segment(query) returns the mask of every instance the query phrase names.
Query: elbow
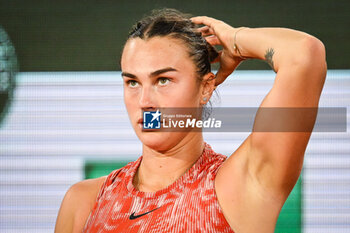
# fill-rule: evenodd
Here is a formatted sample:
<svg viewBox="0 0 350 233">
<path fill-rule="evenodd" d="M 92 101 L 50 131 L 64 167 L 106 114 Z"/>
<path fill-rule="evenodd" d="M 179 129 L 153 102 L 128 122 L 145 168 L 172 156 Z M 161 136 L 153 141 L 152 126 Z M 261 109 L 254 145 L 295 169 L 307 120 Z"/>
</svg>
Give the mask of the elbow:
<svg viewBox="0 0 350 233">
<path fill-rule="evenodd" d="M 302 53 L 304 54 L 301 65 L 306 68 L 310 70 L 311 68 L 314 72 L 315 71 L 319 72 L 325 76 L 327 70 L 326 55 L 326 50 L 324 45 L 321 40 L 313 36 L 309 35 L 308 34 L 301 42 L 301 51 L 305 51 Z"/>
<path fill-rule="evenodd" d="M 310 35 L 307 35 L 295 45 L 293 53 L 293 58 L 295 59 L 290 60 L 290 66 L 297 71 L 300 75 L 300 77 L 308 77 L 308 80 L 312 86 L 318 86 L 322 88 L 324 84 L 326 77 L 327 71 L 326 54 L 326 50 L 324 44 L 317 38 Z"/>
<path fill-rule="evenodd" d="M 325 61 L 326 53 L 325 47 L 321 40 L 313 36 L 307 36 L 303 41 L 302 43 L 304 47 L 310 56 L 311 55 L 312 57 L 316 57 L 324 61 Z"/>
</svg>

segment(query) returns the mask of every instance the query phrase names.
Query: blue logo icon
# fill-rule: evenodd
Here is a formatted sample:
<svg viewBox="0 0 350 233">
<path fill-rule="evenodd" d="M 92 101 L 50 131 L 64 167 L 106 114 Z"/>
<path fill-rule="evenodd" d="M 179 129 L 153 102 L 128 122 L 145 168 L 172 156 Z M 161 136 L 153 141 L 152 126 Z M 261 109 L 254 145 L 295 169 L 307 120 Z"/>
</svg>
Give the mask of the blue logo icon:
<svg viewBox="0 0 350 233">
<path fill-rule="evenodd" d="M 147 111 L 143 112 L 143 129 L 159 129 L 161 126 L 160 121 L 161 123 L 160 115 L 161 117 L 161 111 L 160 113 L 158 109 L 157 111 Z"/>
</svg>

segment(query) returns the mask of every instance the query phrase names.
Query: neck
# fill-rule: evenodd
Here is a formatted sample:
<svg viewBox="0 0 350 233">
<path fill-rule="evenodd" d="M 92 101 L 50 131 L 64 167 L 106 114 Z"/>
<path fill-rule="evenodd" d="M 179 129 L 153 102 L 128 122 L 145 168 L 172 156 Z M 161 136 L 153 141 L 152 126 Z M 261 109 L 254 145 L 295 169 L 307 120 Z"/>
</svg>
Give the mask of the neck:
<svg viewBox="0 0 350 233">
<path fill-rule="evenodd" d="M 201 133 L 196 133 L 193 135 L 188 135 L 176 145 L 172 146 L 165 151 L 160 152 L 143 145 L 143 157 L 140 165 L 135 175 L 133 182 L 134 186 L 139 190 L 145 192 L 154 192 L 165 188 L 170 185 L 183 175 L 188 170 L 189 170 L 202 154 L 204 147 L 204 141 Z"/>
</svg>

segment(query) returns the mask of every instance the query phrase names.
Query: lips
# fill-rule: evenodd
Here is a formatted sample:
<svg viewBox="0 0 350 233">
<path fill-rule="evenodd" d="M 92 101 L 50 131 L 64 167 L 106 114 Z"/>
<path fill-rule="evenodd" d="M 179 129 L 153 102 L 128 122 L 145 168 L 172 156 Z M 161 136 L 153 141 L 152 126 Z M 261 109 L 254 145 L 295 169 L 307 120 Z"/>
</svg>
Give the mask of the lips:
<svg viewBox="0 0 350 233">
<path fill-rule="evenodd" d="M 143 125 L 143 118 L 139 118 L 141 119 L 138 119 L 137 124 L 139 124 Z M 167 120 L 166 119 L 165 123 L 169 122 Z M 161 124 L 163 124 L 162 120 L 160 123 Z"/>
</svg>

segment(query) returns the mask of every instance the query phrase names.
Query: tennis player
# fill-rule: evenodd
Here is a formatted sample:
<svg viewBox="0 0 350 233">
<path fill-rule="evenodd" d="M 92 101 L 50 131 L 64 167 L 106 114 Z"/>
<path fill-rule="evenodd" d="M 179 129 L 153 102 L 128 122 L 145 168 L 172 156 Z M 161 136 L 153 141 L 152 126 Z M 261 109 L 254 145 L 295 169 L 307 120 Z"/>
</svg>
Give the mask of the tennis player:
<svg viewBox="0 0 350 233">
<path fill-rule="evenodd" d="M 262 102 L 259 109 L 267 107 L 280 107 L 317 108 L 326 75 L 325 48 L 321 41 L 307 33 L 285 28 L 259 28 L 233 27 L 219 20 L 205 16 L 192 18 L 173 9 L 164 9 L 155 11 L 141 20 L 132 28 L 123 50 L 121 61 L 122 76 L 124 81 L 124 99 L 131 123 L 143 146 L 142 155 L 138 160 L 134 161 L 104 177 L 82 181 L 72 186 L 66 193 L 59 212 L 55 229 L 55 233 L 82 232 L 220 232 L 255 233 L 273 232 L 281 209 L 297 180 L 302 169 L 304 153 L 312 132 L 293 132 L 289 131 L 272 132 L 268 130 L 252 131 L 235 152 L 228 158 L 213 151 L 210 145 L 204 141 L 201 132 L 147 132 L 142 130 L 143 120 L 141 116 L 143 110 L 155 110 L 160 107 L 202 107 L 207 104 L 213 92 L 236 68 L 245 59 L 251 58 L 265 60 L 277 74 L 272 88 Z M 217 73 L 213 74 L 210 67 L 210 62 L 219 62 L 220 67 Z M 274 125 L 289 124 L 285 117 L 276 117 Z M 260 122 L 264 122 L 263 116 L 256 114 L 254 128 Z M 217 53 L 213 45 L 220 45 L 223 49 Z M 311 120 L 312 127 L 317 115 L 312 115 Z M 300 118 L 311 119 L 302 115 Z"/>
</svg>

